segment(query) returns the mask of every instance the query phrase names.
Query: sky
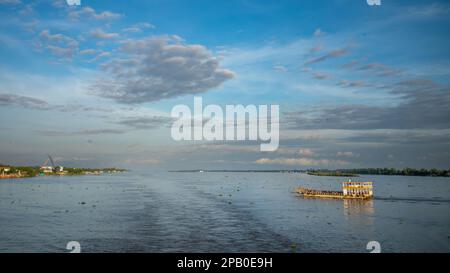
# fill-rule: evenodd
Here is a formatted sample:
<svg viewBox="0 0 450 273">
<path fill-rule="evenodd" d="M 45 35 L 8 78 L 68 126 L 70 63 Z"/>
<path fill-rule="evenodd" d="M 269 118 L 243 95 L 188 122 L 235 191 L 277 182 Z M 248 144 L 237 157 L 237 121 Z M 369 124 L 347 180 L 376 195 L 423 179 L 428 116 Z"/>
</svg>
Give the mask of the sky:
<svg viewBox="0 0 450 273">
<path fill-rule="evenodd" d="M 382 1 L 380 6 L 371 6 L 364 0 L 268 1 L 264 0 L 218 1 L 145 1 L 81 0 L 81 6 L 70 6 L 63 0 L 26 1 L 22 0 L 0 0 L 0 164 L 41 165 L 50 153 L 59 165 L 79 167 L 116 167 L 171 170 L 188 169 L 282 169 L 391 167 L 396 168 L 450 168 L 450 4 L 446 1 Z M 261 152 L 259 143 L 252 141 L 174 141 L 170 133 L 172 108 L 180 104 L 193 105 L 194 96 L 202 96 L 204 104 L 280 105 L 280 148 L 272 152 Z"/>
</svg>

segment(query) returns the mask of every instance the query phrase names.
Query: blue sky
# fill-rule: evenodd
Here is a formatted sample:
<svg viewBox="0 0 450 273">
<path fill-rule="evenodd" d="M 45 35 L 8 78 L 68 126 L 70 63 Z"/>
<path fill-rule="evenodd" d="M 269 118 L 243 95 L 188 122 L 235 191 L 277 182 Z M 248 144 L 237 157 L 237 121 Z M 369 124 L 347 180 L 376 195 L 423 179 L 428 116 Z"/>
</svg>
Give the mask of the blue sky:
<svg viewBox="0 0 450 273">
<path fill-rule="evenodd" d="M 449 4 L 445 1 L 382 1 L 381 6 L 370 6 L 363 0 L 307 1 L 81 1 L 81 6 L 69 6 L 63 1 L 0 0 L 0 121 L 3 125 L 0 134 L 0 162 L 14 164 L 40 164 L 50 152 L 61 164 L 76 166 L 115 166 L 170 169 L 189 168 L 262 168 L 436 167 L 448 169 L 450 161 L 450 96 L 449 81 L 450 65 Z M 205 104 L 280 104 L 281 147 L 278 151 L 271 153 L 260 152 L 258 143 L 242 142 L 174 142 L 170 136 L 170 111 L 177 103 L 192 105 L 194 95 L 202 96 Z"/>
</svg>

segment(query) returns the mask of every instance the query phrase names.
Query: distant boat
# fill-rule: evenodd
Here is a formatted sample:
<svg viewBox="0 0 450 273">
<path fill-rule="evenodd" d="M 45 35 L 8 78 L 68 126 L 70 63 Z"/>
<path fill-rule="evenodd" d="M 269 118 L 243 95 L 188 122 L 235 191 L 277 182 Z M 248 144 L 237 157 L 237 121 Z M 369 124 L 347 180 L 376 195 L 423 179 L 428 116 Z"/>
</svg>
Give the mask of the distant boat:
<svg viewBox="0 0 450 273">
<path fill-rule="evenodd" d="M 350 181 L 342 183 L 342 191 L 329 191 L 309 189 L 301 187 L 297 188 L 295 192 L 305 197 L 322 198 L 350 199 L 373 199 L 373 182 L 354 182 Z"/>
<path fill-rule="evenodd" d="M 199 170 L 200 174 L 201 173 L 205 172 L 203 170 Z"/>
</svg>

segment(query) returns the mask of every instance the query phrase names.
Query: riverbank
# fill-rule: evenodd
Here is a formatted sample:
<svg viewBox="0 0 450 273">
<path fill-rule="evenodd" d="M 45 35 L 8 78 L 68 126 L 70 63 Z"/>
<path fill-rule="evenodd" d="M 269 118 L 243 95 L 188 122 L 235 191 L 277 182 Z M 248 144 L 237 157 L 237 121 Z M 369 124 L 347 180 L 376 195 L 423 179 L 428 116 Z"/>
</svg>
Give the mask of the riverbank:
<svg viewBox="0 0 450 273">
<path fill-rule="evenodd" d="M 0 174 L 0 179 L 4 179 L 19 178 L 24 178 L 25 176 L 17 174 Z"/>
<path fill-rule="evenodd" d="M 88 175 L 100 175 L 106 173 L 112 174 L 115 173 L 121 173 L 129 170 L 117 168 L 66 168 L 58 170 L 56 169 L 44 169 L 40 167 L 32 166 L 0 166 L 0 179 L 30 178 L 40 176 L 65 176 Z"/>
<path fill-rule="evenodd" d="M 334 172 L 312 171 L 308 171 L 307 173 L 308 175 L 319 176 L 327 176 L 344 177 L 359 177 L 359 175 L 354 173 L 348 173 L 338 172 Z"/>
<path fill-rule="evenodd" d="M 333 176 L 352 177 L 356 177 L 360 175 L 384 175 L 407 176 L 420 176 L 443 177 L 450 177 L 450 170 L 428 169 L 418 169 L 406 168 L 402 169 L 384 168 L 361 168 L 357 169 L 337 169 L 333 170 L 325 169 L 309 169 L 305 170 L 297 169 L 262 170 L 205 170 L 201 169 L 187 170 L 172 170 L 168 172 L 194 173 L 198 172 L 203 173 L 269 173 L 306 173 L 310 175 L 321 176 Z"/>
<path fill-rule="evenodd" d="M 383 175 L 406 176 L 421 176 L 444 177 L 450 177 L 450 169 L 448 170 L 443 169 L 441 170 L 433 168 L 431 169 L 426 169 L 422 168 L 420 169 L 406 168 L 402 169 L 386 168 L 361 168 L 357 169 L 340 169 L 330 170 L 326 169 L 314 170 L 311 169 L 306 172 L 310 174 L 309 172 L 315 173 L 319 173 L 332 174 L 326 176 L 333 176 L 370 175 Z"/>
</svg>

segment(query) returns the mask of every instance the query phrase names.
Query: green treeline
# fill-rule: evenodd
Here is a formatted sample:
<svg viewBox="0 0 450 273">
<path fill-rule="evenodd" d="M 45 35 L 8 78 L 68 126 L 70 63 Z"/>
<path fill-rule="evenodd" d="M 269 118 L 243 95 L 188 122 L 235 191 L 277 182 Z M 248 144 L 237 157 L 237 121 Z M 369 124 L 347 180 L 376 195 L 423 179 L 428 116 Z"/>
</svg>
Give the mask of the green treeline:
<svg viewBox="0 0 450 273">
<path fill-rule="evenodd" d="M 19 177 L 33 177 L 41 175 L 77 175 L 92 174 L 111 173 L 124 172 L 128 170 L 117 168 L 64 168 L 63 171 L 44 172 L 40 167 L 36 166 L 13 166 L 0 164 L 0 175 L 4 174 L 7 175 L 16 175 Z"/>
<path fill-rule="evenodd" d="M 325 175 L 326 174 L 332 175 L 333 174 L 338 174 L 335 176 L 346 176 L 350 174 L 354 174 L 355 175 L 359 174 L 380 175 L 389 175 L 412 176 L 431 176 L 450 177 L 450 170 L 439 170 L 434 168 L 432 169 L 420 169 L 406 168 L 402 169 L 386 168 L 361 168 L 357 169 L 349 169 L 327 170 L 308 170 L 307 173 L 314 175 L 319 175 L 318 173 Z"/>
<path fill-rule="evenodd" d="M 308 173 L 306 174 L 317 176 L 329 176 L 348 177 L 357 177 L 358 175 L 357 173 L 353 173 L 337 171 L 324 171 L 320 170 L 320 171 L 315 170 L 311 170 L 306 172 Z"/>
</svg>

